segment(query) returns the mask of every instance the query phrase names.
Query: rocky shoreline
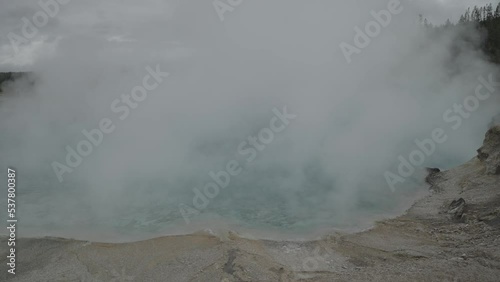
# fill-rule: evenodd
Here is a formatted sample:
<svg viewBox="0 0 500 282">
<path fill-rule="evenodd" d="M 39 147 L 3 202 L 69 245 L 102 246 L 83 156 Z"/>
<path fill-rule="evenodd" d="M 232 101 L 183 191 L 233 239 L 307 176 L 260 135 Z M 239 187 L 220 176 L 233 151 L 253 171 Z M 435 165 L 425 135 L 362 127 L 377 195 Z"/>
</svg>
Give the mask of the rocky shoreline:
<svg viewBox="0 0 500 282">
<path fill-rule="evenodd" d="M 94 243 L 54 238 L 30 239 L 18 239 L 18 260 L 17 273 L 14 277 L 3 270 L 2 276 L 9 281 L 250 281 L 498 281 L 500 276 L 500 125 L 488 130 L 483 146 L 478 151 L 478 156 L 461 166 L 447 171 L 431 170 L 427 180 L 431 187 L 432 194 L 419 200 L 402 216 L 377 223 L 375 227 L 364 232 L 353 234 L 335 234 L 318 241 L 297 242 L 244 239 L 233 232 L 221 237 L 201 233 L 189 235 L 164 237 L 139 242 L 119 244 Z M 2 265 L 6 265 L 6 250 L 2 249 Z M 0 243 L 5 246 L 8 240 L 3 236 Z"/>
</svg>

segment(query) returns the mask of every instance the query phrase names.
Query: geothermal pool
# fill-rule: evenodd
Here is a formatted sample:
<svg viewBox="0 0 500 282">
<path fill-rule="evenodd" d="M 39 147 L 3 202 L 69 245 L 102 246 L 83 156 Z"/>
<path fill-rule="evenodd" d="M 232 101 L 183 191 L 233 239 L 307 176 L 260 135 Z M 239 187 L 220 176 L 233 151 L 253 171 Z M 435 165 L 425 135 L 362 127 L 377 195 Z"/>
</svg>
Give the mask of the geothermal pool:
<svg viewBox="0 0 500 282">
<path fill-rule="evenodd" d="M 275 174 L 260 175 L 256 177 L 250 173 L 243 173 L 235 179 L 215 197 L 208 199 L 205 207 L 193 204 L 196 195 L 193 191 L 170 189 L 168 181 L 136 179 L 127 186 L 119 187 L 112 191 L 92 189 L 72 183 L 65 188 L 50 188 L 50 183 L 41 181 L 32 181 L 26 176 L 18 182 L 17 209 L 19 235 L 28 237 L 51 236 L 108 242 L 120 242 L 137 240 L 167 235 L 185 234 L 203 230 L 216 233 L 225 232 L 231 230 L 247 236 L 263 238 L 286 239 L 304 239 L 335 231 L 355 231 L 370 227 L 376 220 L 398 215 L 411 205 L 416 198 L 426 193 L 427 185 L 415 183 L 412 189 L 392 193 L 387 187 L 371 192 L 349 196 L 346 191 L 335 190 L 335 180 L 313 172 L 301 190 L 291 185 L 294 189 L 286 189 L 287 178 L 285 174 L 278 178 Z M 195 200 L 202 204 L 206 200 Z M 335 197 L 344 199 L 339 201 Z"/>
</svg>

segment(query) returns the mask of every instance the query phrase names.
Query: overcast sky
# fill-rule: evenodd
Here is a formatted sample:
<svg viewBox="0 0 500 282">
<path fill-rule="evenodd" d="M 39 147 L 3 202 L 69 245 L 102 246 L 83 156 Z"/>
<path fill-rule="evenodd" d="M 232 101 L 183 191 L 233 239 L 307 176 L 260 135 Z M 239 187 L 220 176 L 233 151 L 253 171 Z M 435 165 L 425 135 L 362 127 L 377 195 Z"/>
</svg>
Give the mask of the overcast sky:
<svg viewBox="0 0 500 282">
<path fill-rule="evenodd" d="M 447 168 L 464 162 L 476 155 L 492 117 L 498 113 L 497 97 L 481 105 L 460 129 L 455 131 L 443 119 L 443 113 L 475 92 L 479 76 L 497 75 L 497 69 L 477 50 L 482 36 L 475 29 L 448 30 L 436 37 L 423 31 L 417 23 L 419 13 L 435 22 L 456 17 L 476 1 L 405 0 L 386 26 L 348 62 L 339 46 L 343 42 L 357 45 L 355 27 L 365 28 L 374 19 L 370 12 L 386 9 L 390 0 L 315 0 L 245 0 L 221 21 L 210 0 L 73 0 L 59 8 L 60 12 L 14 53 L 7 34 L 22 36 L 23 18 L 30 19 L 41 10 L 38 1 L 0 1 L 0 65 L 3 70 L 27 69 L 36 72 L 34 85 L 22 79 L 5 85 L 0 110 L 0 161 L 21 170 L 34 193 L 23 198 L 24 227 L 63 223 L 74 224 L 96 217 L 106 220 L 121 213 L 121 208 L 131 205 L 144 206 L 148 197 L 159 199 L 169 215 L 181 219 L 178 204 L 192 204 L 194 187 L 204 188 L 210 179 L 209 172 L 222 170 L 228 161 L 236 158 L 246 169 L 210 206 L 218 212 L 247 210 L 245 205 L 279 207 L 304 220 L 311 218 L 307 212 L 318 213 L 320 219 L 328 221 L 332 215 L 349 218 L 360 205 L 375 203 L 387 210 L 398 205 L 401 198 L 414 192 L 409 182 L 399 183 L 400 193 L 392 193 L 384 175 L 387 170 L 396 171 L 401 156 L 408 157 L 416 148 L 415 139 L 424 140 L 438 127 L 444 128 L 450 139 L 422 164 L 429 167 Z M 299 115 L 285 130 L 275 134 L 274 142 L 252 164 L 242 149 L 251 141 L 240 143 L 268 126 L 275 107 Z M 95 129 L 105 117 L 117 126 L 75 170 L 65 170 L 63 183 L 53 166 L 55 162 L 67 163 L 70 149 L 85 144 L 86 130 Z M 125 94 L 136 91 L 146 73 L 147 66 L 171 73 L 138 105 L 125 107 Z M 130 111 L 130 118 L 123 117 L 116 105 Z M 465 33 L 468 43 L 460 42 Z M 461 51 L 451 53 L 450 46 Z M 158 190 L 151 191 L 143 182 Z"/>
<path fill-rule="evenodd" d="M 91 0 L 82 2 L 78 1 L 71 1 L 67 4 L 60 6 L 60 12 L 50 19 L 46 25 L 41 27 L 34 38 L 30 39 L 28 43 L 21 46 L 19 52 L 15 53 L 8 37 L 10 31 L 20 36 L 23 24 L 22 17 L 32 19 L 36 12 L 41 10 L 36 1 L 24 0 L 9 1 L 4 0 L 0 2 L 0 71 L 23 69 L 28 69 L 39 58 L 47 59 L 56 52 L 60 44 L 74 44 L 81 39 L 83 44 L 106 45 L 114 45 L 118 50 L 122 48 L 141 48 L 152 55 L 169 50 L 167 57 L 183 56 L 189 53 L 189 49 L 184 39 L 188 39 L 193 31 L 192 23 L 188 22 L 188 19 L 198 24 L 197 29 L 207 29 L 218 28 L 222 30 L 232 24 L 229 20 L 221 24 L 210 1 L 193 1 L 189 3 L 177 0 L 145 0 L 140 2 L 131 0 L 113 0 L 103 1 Z M 434 23 L 442 22 L 448 18 L 456 21 L 460 14 L 469 6 L 485 4 L 492 1 L 484 0 L 421 0 L 412 2 L 411 12 L 404 16 L 416 16 L 421 13 Z M 292 9 L 286 9 L 285 5 L 281 5 L 280 17 L 286 18 L 288 12 Z M 264 10 L 269 6 L 266 2 L 253 1 L 252 5 L 259 6 Z M 362 1 L 356 1 L 360 14 L 367 12 Z M 338 9 L 350 9 L 341 4 L 336 4 Z M 198 38 L 189 38 L 193 40 L 204 40 L 202 35 L 198 34 Z M 236 18 L 241 11 L 236 11 L 232 18 Z M 352 31 L 351 27 L 345 26 L 348 32 Z M 246 9 L 244 4 L 238 10 Z M 254 10 L 249 6 L 249 12 Z M 378 5 L 370 9 L 377 9 Z M 327 12 L 323 16 L 328 17 Z"/>
</svg>

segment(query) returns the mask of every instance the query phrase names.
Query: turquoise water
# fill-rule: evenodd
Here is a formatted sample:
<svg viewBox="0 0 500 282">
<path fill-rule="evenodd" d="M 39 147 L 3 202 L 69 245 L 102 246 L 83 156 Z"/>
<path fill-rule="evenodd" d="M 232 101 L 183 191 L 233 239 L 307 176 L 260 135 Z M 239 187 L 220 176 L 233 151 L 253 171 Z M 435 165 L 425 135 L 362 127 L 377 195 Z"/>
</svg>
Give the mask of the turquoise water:
<svg viewBox="0 0 500 282">
<path fill-rule="evenodd" d="M 195 208 L 192 202 L 194 193 L 188 189 L 173 189 L 167 185 L 173 185 L 166 180 L 137 179 L 115 191 L 93 190 L 79 183 L 66 183 L 68 187 L 58 188 L 57 184 L 29 179 L 19 181 L 17 199 L 20 236 L 52 236 L 109 241 L 123 241 L 167 235 L 188 233 L 206 229 L 215 230 L 227 229 L 236 230 L 245 230 L 249 234 L 267 231 L 281 234 L 284 238 L 299 234 L 303 235 L 316 233 L 320 230 L 356 230 L 369 227 L 375 220 L 397 215 L 407 208 L 427 187 L 416 182 L 407 189 L 393 193 L 379 180 L 380 189 L 365 190 L 347 198 L 347 192 L 335 188 L 335 179 L 312 173 L 305 183 L 287 188 L 286 184 L 279 187 L 279 183 L 286 183 L 286 178 L 278 177 L 274 174 L 263 174 L 256 178 L 253 173 L 242 173 L 240 177 L 235 179 L 202 209 L 196 210 L 196 214 L 191 213 Z M 182 214 L 181 207 L 189 207 L 187 220 Z M 342 196 L 346 199 L 338 201 Z M 371 181 L 372 186 L 377 181 Z"/>
</svg>

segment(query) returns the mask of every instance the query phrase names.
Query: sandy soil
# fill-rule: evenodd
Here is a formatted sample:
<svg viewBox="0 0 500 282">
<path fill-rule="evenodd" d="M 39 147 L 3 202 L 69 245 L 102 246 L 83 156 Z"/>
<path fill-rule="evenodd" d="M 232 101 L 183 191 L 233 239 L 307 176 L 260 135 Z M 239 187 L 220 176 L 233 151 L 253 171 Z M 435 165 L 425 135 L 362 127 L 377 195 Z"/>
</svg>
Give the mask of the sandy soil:
<svg viewBox="0 0 500 282">
<path fill-rule="evenodd" d="M 1 279 L 11 281 L 238 281 L 500 281 L 500 127 L 496 126 L 487 133 L 484 146 L 478 152 L 478 156 L 462 166 L 443 172 L 432 172 L 428 178 L 432 193 L 414 204 L 405 214 L 397 218 L 380 222 L 371 230 L 354 234 L 333 234 L 319 241 L 297 242 L 257 240 L 244 239 L 232 232 L 220 237 L 204 234 L 165 237 L 133 243 L 116 244 L 94 243 L 54 238 L 30 239 L 18 239 L 18 263 L 15 276 L 6 273 L 6 250 L 2 247 L 1 260 L 3 267 Z M 0 244 L 6 246 L 6 238 L 2 237 Z"/>
</svg>

